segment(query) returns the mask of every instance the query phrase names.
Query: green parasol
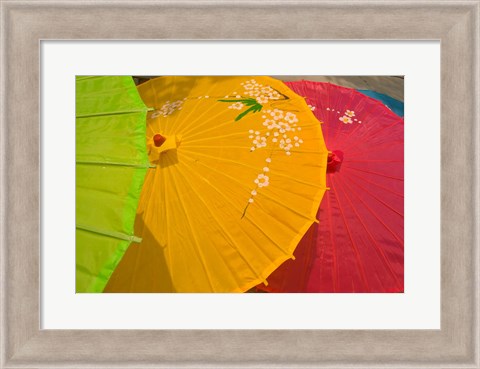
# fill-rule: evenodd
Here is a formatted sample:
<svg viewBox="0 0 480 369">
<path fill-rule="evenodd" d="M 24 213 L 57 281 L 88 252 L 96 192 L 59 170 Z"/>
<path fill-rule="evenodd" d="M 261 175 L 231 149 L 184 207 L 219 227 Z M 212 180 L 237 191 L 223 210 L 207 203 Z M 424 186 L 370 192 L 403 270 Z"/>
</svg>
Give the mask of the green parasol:
<svg viewBox="0 0 480 369">
<path fill-rule="evenodd" d="M 134 234 L 134 221 L 139 198 L 144 179 L 149 163 L 146 148 L 146 118 L 147 108 L 140 97 L 131 77 L 113 76 L 78 76 L 76 80 L 76 292 L 102 292 L 109 278 L 132 241 L 140 241 Z"/>
</svg>

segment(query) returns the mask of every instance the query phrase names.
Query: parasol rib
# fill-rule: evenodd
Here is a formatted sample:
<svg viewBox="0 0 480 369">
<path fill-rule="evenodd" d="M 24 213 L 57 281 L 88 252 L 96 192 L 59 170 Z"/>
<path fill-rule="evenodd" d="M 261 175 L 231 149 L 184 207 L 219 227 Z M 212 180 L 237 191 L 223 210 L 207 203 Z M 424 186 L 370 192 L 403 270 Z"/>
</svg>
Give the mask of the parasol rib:
<svg viewBox="0 0 480 369">
<path fill-rule="evenodd" d="M 337 188 L 346 187 L 343 190 L 345 197 L 349 203 L 351 207 L 353 212 L 364 229 L 372 242 L 377 253 L 377 254 L 381 255 L 381 259 L 393 278 L 399 288 L 398 280 L 396 275 L 391 264 L 385 254 L 383 250 L 378 244 L 378 243 L 375 239 L 362 219 L 356 210 L 351 199 L 346 193 L 351 192 L 351 189 L 346 186 L 343 182 L 337 179 Z M 342 184 L 340 186 L 338 184 Z"/>
<path fill-rule="evenodd" d="M 275 240 L 274 240 L 261 228 L 254 222 L 253 222 L 248 218 L 244 218 L 254 225 L 266 238 L 267 238 L 280 250 L 285 253 L 285 250 L 278 245 Z M 220 189 L 212 184 L 210 184 L 212 188 L 216 190 L 216 192 L 220 195 L 229 203 L 233 210 L 234 208 L 235 210 L 235 205 L 231 200 L 231 199 L 226 196 L 225 195 Z M 249 235 L 245 231 L 244 235 L 251 239 Z M 200 173 L 196 173 L 199 177 L 203 179 L 199 174 Z"/>
<path fill-rule="evenodd" d="M 135 242 L 139 243 L 143 240 L 141 238 L 134 235 L 128 235 L 123 233 L 105 230 L 103 230 L 96 228 L 88 226 L 77 224 L 75 228 L 79 229 L 99 234 L 131 242 Z"/>
<path fill-rule="evenodd" d="M 207 211 L 214 220 L 223 234 L 225 235 L 229 242 L 228 246 L 230 246 L 237 252 L 238 252 L 244 262 L 257 277 L 260 281 L 264 281 L 250 262 L 249 262 L 244 253 L 237 247 L 236 247 L 234 238 L 222 224 L 220 221 L 211 210 L 206 201 L 205 197 L 198 191 L 192 186 L 191 189 L 198 197 L 198 198 L 204 206 L 205 211 Z M 229 264 L 225 262 L 225 259 L 219 251 L 219 255 L 225 263 L 227 265 Z M 218 192 L 221 192 L 213 186 L 212 187 Z M 261 248 L 259 248 L 260 253 L 261 252 Z M 247 232 L 245 235 L 248 236 Z M 267 256 L 266 254 L 263 255 Z"/>
<path fill-rule="evenodd" d="M 204 166 L 213 171 L 226 177 L 230 179 L 234 182 L 243 187 L 250 190 L 252 188 L 247 185 L 243 184 L 234 177 L 230 176 L 225 173 L 214 168 L 202 162 L 197 162 Z M 312 222 L 316 222 L 316 219 L 311 217 L 311 215 L 306 215 L 297 211 L 294 209 L 289 209 L 289 210 L 302 217 Z M 287 206 L 287 204 L 286 204 L 264 192 L 262 195 L 271 200 L 283 206 Z M 320 190 L 326 190 L 326 187 L 320 187 L 317 185 L 313 185 L 312 183 L 312 186 Z M 292 180 L 301 183 L 301 182 L 296 180 L 295 178 L 289 177 Z"/>
<path fill-rule="evenodd" d="M 210 273 L 205 260 L 205 255 L 203 254 L 201 245 L 200 245 L 195 231 L 192 226 L 192 221 L 189 214 L 186 210 L 187 208 L 184 200 L 178 190 L 178 181 L 175 174 L 172 172 L 170 177 L 175 185 L 174 188 L 177 194 L 177 198 L 178 198 L 182 206 L 181 207 L 184 215 L 184 219 L 186 219 L 192 236 L 194 247 L 194 251 L 195 250 L 203 268 L 209 284 L 212 291 L 215 291 Z"/>
</svg>

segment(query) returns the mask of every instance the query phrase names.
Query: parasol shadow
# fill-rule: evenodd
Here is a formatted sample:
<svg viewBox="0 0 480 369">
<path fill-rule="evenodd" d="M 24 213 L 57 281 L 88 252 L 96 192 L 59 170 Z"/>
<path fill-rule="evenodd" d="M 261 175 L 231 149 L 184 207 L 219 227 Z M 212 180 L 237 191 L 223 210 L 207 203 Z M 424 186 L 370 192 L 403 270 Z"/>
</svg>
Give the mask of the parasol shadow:
<svg viewBox="0 0 480 369">
<path fill-rule="evenodd" d="M 171 279 L 170 274 L 165 258 L 165 246 L 160 243 L 145 225 L 143 218 L 143 214 L 137 214 L 135 222 L 135 234 L 141 235 L 142 239 L 142 243 L 132 243 L 110 278 L 103 292 L 106 293 L 159 293 L 164 292 L 169 293 L 176 292 L 175 288 Z"/>
</svg>

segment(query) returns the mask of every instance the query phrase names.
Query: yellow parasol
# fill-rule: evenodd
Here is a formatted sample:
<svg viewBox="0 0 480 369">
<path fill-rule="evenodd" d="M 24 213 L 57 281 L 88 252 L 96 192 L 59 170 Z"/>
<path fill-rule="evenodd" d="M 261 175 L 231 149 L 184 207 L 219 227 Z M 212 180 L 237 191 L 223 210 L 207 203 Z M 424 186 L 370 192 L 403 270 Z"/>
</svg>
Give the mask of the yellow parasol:
<svg viewBox="0 0 480 369">
<path fill-rule="evenodd" d="M 150 162 L 157 167 L 148 169 L 137 212 L 135 233 L 142 237 L 142 242 L 132 244 L 110 279 L 104 292 L 243 292 L 262 282 L 283 262 L 292 257 L 295 247 L 314 221 L 325 187 L 327 152 L 319 123 L 302 97 L 298 96 L 280 81 L 267 77 L 161 77 L 149 81 L 137 87 L 146 105 L 156 107 L 147 117 L 147 144 Z"/>
</svg>

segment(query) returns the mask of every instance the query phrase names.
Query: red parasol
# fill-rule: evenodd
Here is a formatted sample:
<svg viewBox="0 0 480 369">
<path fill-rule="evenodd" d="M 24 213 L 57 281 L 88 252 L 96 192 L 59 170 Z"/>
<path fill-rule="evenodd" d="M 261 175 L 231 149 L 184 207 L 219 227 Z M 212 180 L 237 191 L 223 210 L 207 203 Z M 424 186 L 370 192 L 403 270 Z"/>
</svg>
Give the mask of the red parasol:
<svg viewBox="0 0 480 369">
<path fill-rule="evenodd" d="M 268 278 L 269 285 L 258 288 L 272 292 L 403 292 L 404 286 L 404 121 L 381 103 L 354 90 L 327 83 L 300 81 L 286 83 L 292 90 L 305 98 L 322 124 L 323 133 L 327 147 L 331 152 L 328 159 L 327 184 L 331 189 L 325 194 L 318 213 L 319 224 L 314 224 L 301 241 L 294 254 L 296 259 L 287 261 Z"/>
</svg>

